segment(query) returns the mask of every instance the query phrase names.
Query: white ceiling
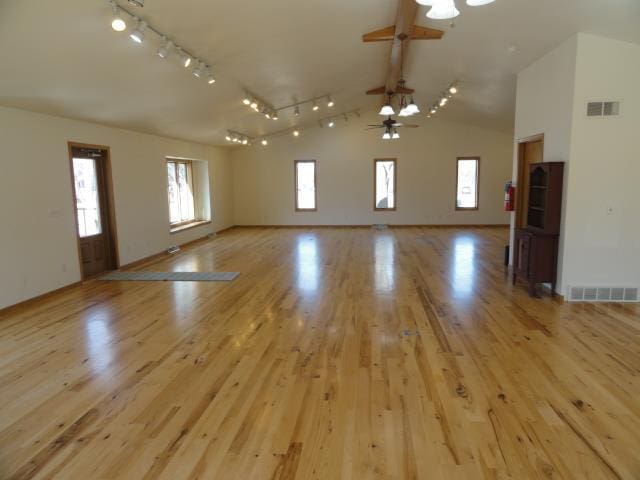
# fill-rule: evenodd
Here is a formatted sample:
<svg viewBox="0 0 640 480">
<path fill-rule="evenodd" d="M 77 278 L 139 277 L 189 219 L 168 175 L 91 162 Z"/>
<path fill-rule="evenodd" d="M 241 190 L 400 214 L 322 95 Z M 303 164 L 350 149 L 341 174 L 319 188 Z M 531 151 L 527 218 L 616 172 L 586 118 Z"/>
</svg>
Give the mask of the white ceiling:
<svg viewBox="0 0 640 480">
<path fill-rule="evenodd" d="M 290 111 L 282 113 L 278 122 L 265 119 L 241 104 L 243 86 L 278 107 L 294 100 L 331 93 L 336 101 L 335 113 L 358 108 L 365 110 L 378 107 L 381 97 L 366 97 L 364 91 L 384 84 L 389 43 L 364 44 L 360 39 L 363 33 L 393 24 L 398 0 L 245 0 L 148 0 L 140 13 L 149 23 L 212 65 L 218 82 L 211 87 L 179 66 L 174 55 L 164 62 L 155 54 L 159 41 L 150 34 L 142 45 L 134 45 L 125 34 L 110 30 L 110 10 L 105 0 L 0 0 L 0 104 L 210 144 L 223 144 L 227 128 L 256 136 L 297 125 L 315 125 L 318 118 L 328 115 L 326 109 L 313 113 L 307 108 L 297 120 Z M 579 30 L 640 44 L 640 0 L 499 0 L 488 6 L 472 8 L 457 0 L 461 13 L 452 29 L 447 21 L 428 21 L 423 6 L 419 12 L 420 24 L 446 30 L 444 40 L 412 42 L 404 73 L 409 85 L 416 89 L 416 102 L 426 108 L 453 79 L 461 81 L 461 92 L 454 103 L 441 113 L 444 118 L 510 131 L 513 126 L 516 73 Z"/>
</svg>

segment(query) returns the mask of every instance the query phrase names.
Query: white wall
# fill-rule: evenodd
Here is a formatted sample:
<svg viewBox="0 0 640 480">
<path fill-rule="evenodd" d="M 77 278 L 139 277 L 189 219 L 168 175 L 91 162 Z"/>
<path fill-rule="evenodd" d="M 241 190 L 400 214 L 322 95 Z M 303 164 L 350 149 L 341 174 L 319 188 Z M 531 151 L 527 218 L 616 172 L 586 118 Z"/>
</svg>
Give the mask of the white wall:
<svg viewBox="0 0 640 480">
<path fill-rule="evenodd" d="M 518 77 L 515 134 L 516 140 L 540 133 L 545 135 L 544 161 L 565 161 L 565 184 L 559 265 L 558 292 L 566 296 L 568 286 L 640 286 L 640 226 L 637 195 L 640 178 L 640 145 L 637 140 L 640 127 L 640 46 L 581 33 L 570 39 L 520 73 Z M 586 117 L 587 101 L 621 100 L 622 116 L 596 119 Z M 514 181 L 517 177 L 517 147 L 514 151 Z"/>
<path fill-rule="evenodd" d="M 120 262 L 126 264 L 162 251 L 171 245 L 184 243 L 233 224 L 232 170 L 226 150 L 24 111 L 0 107 L 0 304 L 1 308 L 75 282 L 80 280 L 67 141 L 110 146 Z M 208 225 L 173 235 L 169 234 L 165 156 L 173 156 L 205 160 L 209 161 L 213 223 Z"/>
<path fill-rule="evenodd" d="M 511 176 L 512 135 L 436 119 L 426 119 L 418 130 L 401 129 L 401 139 L 396 141 L 382 141 L 382 130 L 364 131 L 367 124 L 380 122 L 382 117 L 372 113 L 346 123 L 340 120 L 334 129 L 316 127 L 302 131 L 302 135 L 296 139 L 289 135 L 273 139 L 269 146 L 239 147 L 233 150 L 235 222 L 239 225 L 369 225 L 376 223 L 401 224 L 507 224 L 510 217 L 503 212 L 504 184 Z M 456 158 L 460 156 L 480 156 L 480 210 L 476 212 L 455 212 Z M 397 212 L 373 212 L 373 162 L 375 158 L 397 158 Z M 318 212 L 295 213 L 294 208 L 294 160 L 315 159 L 317 168 Z M 420 122 L 414 117 L 408 123 Z"/>
<path fill-rule="evenodd" d="M 571 167 L 568 186 L 569 202 L 567 207 L 566 238 L 564 253 L 564 281 L 567 286 L 640 286 L 640 217 L 638 213 L 640 184 L 640 45 L 627 43 L 581 33 L 578 38 L 573 126 L 571 140 Z M 622 116 L 596 119 L 586 117 L 587 101 L 618 100 L 622 102 Z"/>
<path fill-rule="evenodd" d="M 515 140 L 513 151 L 513 181 L 517 183 L 518 149 L 518 141 L 539 134 L 544 133 L 544 161 L 555 161 L 568 162 L 565 166 L 565 178 L 569 173 L 569 166 L 574 95 L 577 41 L 577 36 L 573 36 L 551 52 L 541 58 L 519 73 L 517 84 L 515 128 L 514 134 Z M 563 214 L 560 239 L 560 252 L 564 245 L 564 225 L 565 217 Z M 562 285 L 562 257 L 559 261 L 558 285 Z M 511 216 L 511 245 L 513 245 L 515 214 Z M 563 212 L 566 211 L 567 194 L 565 181 L 565 193 L 563 197 Z M 513 258 L 513 247 L 510 254 Z"/>
</svg>

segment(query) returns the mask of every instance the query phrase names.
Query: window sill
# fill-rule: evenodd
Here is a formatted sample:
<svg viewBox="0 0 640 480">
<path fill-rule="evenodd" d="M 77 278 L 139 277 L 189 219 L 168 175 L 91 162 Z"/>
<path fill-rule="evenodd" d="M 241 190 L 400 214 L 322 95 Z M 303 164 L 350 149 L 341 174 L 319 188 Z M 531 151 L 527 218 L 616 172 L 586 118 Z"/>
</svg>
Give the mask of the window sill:
<svg viewBox="0 0 640 480">
<path fill-rule="evenodd" d="M 170 228 L 170 233 L 173 234 L 178 233 L 195 228 L 199 227 L 204 225 L 211 224 L 211 220 L 208 220 L 204 221 L 197 221 L 173 227 Z"/>
</svg>

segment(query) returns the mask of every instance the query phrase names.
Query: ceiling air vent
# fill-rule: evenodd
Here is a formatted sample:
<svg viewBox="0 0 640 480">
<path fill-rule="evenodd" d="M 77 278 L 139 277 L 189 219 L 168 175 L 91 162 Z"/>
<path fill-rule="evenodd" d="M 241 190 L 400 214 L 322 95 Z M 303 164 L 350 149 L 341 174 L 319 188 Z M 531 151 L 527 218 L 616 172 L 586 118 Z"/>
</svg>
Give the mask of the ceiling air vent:
<svg viewBox="0 0 640 480">
<path fill-rule="evenodd" d="M 620 113 L 620 101 L 609 101 L 607 102 L 591 102 L 587 103 L 587 117 L 597 117 L 618 116 Z"/>
<path fill-rule="evenodd" d="M 569 288 L 569 302 L 620 302 L 624 303 L 635 302 L 640 302 L 640 289 L 631 287 L 578 287 Z"/>
</svg>

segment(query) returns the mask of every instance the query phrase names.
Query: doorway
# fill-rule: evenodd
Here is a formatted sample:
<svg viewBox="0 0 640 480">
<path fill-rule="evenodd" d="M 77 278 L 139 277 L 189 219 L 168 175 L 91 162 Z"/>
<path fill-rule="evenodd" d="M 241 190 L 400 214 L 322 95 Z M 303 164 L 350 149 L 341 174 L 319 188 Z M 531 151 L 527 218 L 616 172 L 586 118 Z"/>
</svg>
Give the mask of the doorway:
<svg viewBox="0 0 640 480">
<path fill-rule="evenodd" d="M 527 209 L 529 194 L 529 176 L 530 164 L 543 163 L 544 145 L 544 134 L 540 134 L 535 136 L 523 139 L 518 142 L 518 161 L 516 211 L 515 224 L 517 229 L 525 228 L 528 222 L 527 216 L 528 208 Z"/>
<path fill-rule="evenodd" d="M 110 147 L 72 143 L 69 143 L 69 152 L 77 238 L 81 276 L 83 280 L 97 276 L 105 272 L 117 269 L 119 265 L 117 247 L 117 237 L 115 227 L 115 217 L 113 209 L 113 194 L 110 163 Z"/>
</svg>

